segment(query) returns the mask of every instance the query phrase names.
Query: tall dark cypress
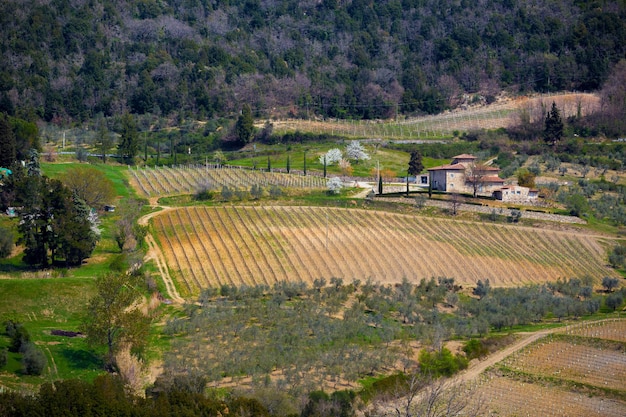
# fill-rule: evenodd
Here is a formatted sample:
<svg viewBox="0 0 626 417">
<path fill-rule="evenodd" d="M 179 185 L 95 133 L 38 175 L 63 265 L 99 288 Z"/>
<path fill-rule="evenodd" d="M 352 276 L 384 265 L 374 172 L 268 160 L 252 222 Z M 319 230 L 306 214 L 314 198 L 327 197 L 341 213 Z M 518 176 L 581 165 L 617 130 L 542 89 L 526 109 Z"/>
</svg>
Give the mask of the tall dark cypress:
<svg viewBox="0 0 626 417">
<path fill-rule="evenodd" d="M 16 142 L 14 133 L 9 123 L 6 115 L 2 114 L 0 117 L 0 167 L 9 168 L 16 159 Z"/>
</svg>

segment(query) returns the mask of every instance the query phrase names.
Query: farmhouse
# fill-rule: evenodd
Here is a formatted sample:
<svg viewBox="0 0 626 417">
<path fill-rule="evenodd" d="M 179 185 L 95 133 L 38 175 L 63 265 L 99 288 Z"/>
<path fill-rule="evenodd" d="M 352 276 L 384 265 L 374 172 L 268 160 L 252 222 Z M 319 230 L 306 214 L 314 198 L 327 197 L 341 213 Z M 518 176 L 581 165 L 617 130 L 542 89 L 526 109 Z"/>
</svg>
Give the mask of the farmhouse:
<svg viewBox="0 0 626 417">
<path fill-rule="evenodd" d="M 494 191 L 493 194 L 494 198 L 506 202 L 523 202 L 535 200 L 538 198 L 538 190 L 525 187 L 517 185 L 511 185 L 509 186 L 505 186 L 500 189 Z"/>
<path fill-rule="evenodd" d="M 435 167 L 428 169 L 429 173 L 430 181 L 433 190 L 448 192 L 473 192 L 475 187 L 478 194 L 490 195 L 496 190 L 501 188 L 504 184 L 504 180 L 498 177 L 499 168 L 481 165 L 477 164 L 475 156 L 467 154 L 462 154 L 454 157 L 450 164 Z"/>
</svg>

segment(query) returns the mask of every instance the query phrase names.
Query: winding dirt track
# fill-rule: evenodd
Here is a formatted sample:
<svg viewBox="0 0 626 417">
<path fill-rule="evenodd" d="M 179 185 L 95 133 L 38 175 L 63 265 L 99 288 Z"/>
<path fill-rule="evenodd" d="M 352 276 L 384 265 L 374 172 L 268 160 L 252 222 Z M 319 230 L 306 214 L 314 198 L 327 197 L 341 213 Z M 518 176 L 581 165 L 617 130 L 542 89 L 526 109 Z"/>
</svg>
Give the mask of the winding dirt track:
<svg viewBox="0 0 626 417">
<path fill-rule="evenodd" d="M 149 248 L 144 259 L 146 261 L 153 259 L 155 262 L 166 288 L 167 293 L 172 301 L 177 304 L 184 304 L 185 300 L 180 296 L 169 273 L 166 260 L 160 248 L 151 233 L 148 233 L 145 238 Z M 162 210 L 158 211 L 154 211 L 142 217 L 138 220 L 138 223 L 143 226 L 147 226 L 150 219 L 153 217 L 166 211 L 172 210 L 172 207 L 161 206 Z"/>
<path fill-rule="evenodd" d="M 477 378 L 489 368 L 495 365 L 511 355 L 523 349 L 534 342 L 548 335 L 566 331 L 563 327 L 555 328 L 526 333 L 518 333 L 522 338 L 503 349 L 492 354 L 483 360 L 474 362 L 465 370 L 456 375 L 445 382 L 444 387 L 447 390 L 452 389 L 460 385 L 469 383 Z M 384 407 L 385 411 L 394 410 L 402 403 L 402 399 L 398 399 L 388 403 Z M 573 326 L 569 326 L 570 329 L 583 325 L 593 324 L 614 319 L 604 319 L 591 322 L 585 322 Z M 414 403 L 420 402 L 420 396 L 417 396 Z"/>
</svg>

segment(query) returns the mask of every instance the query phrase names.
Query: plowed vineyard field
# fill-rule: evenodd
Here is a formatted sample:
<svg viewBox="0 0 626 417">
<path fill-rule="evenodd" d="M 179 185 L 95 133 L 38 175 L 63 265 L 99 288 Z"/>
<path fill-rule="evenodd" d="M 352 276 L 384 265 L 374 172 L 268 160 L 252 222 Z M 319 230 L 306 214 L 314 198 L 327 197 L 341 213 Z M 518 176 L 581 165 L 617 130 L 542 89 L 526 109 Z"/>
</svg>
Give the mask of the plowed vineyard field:
<svg viewBox="0 0 626 417">
<path fill-rule="evenodd" d="M 186 207 L 166 211 L 152 218 L 152 227 L 183 296 L 194 296 L 203 288 L 232 284 L 239 285 L 270 284 L 283 280 L 311 282 L 315 279 L 338 277 L 347 281 L 370 278 L 379 282 L 399 282 L 405 277 L 412 281 L 434 277 L 452 277 L 463 285 L 474 285 L 480 279 L 489 279 L 493 286 L 512 286 L 587 275 L 598 280 L 605 276 L 616 276 L 615 272 L 606 266 L 606 249 L 599 237 L 587 234 L 534 229 L 515 226 L 474 223 L 363 210 L 310 207 Z"/>
<path fill-rule="evenodd" d="M 581 323 L 565 330 L 561 335 L 544 337 L 533 344 L 507 358 L 474 382 L 478 389 L 473 396 L 482 400 L 487 407 L 483 415 L 496 416 L 576 416 L 587 417 L 626 416 L 626 345 L 623 338 L 626 333 L 626 319 L 614 319 L 590 323 Z"/>
</svg>

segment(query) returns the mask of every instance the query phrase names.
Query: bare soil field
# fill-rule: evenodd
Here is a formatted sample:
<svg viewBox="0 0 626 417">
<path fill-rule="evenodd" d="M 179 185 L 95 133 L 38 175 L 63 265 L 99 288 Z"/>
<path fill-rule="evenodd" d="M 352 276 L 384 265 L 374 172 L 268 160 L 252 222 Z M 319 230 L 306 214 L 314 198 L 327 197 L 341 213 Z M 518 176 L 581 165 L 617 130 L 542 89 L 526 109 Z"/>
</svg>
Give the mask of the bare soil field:
<svg viewBox="0 0 626 417">
<path fill-rule="evenodd" d="M 572 391 L 564 387 L 546 382 L 541 384 L 528 382 L 522 379 L 515 379 L 504 376 L 494 371 L 485 374 L 477 395 L 484 400 L 485 416 L 525 416 L 529 415 L 542 416 L 557 416 L 580 417 L 596 416 L 601 417 L 626 415 L 626 402 L 599 396 L 590 396 L 583 392 Z"/>
<path fill-rule="evenodd" d="M 626 319 L 611 319 L 589 323 L 582 323 L 558 332 L 550 332 L 524 348 L 513 353 L 494 367 L 482 374 L 472 384 L 478 389 L 476 398 L 483 401 L 486 409 L 484 415 L 495 416 L 547 415 L 562 416 L 611 416 L 626 415 L 626 345 L 623 338 L 626 333 Z"/>
<path fill-rule="evenodd" d="M 489 279 L 492 286 L 516 286 L 587 275 L 599 282 L 604 276 L 617 276 L 616 272 L 607 266 L 607 237 L 587 233 L 536 229 L 518 226 L 448 220 L 357 209 L 340 209 L 309 207 L 190 207 L 168 210 L 152 217 L 152 228 L 183 297 L 196 296 L 202 288 L 235 285 L 272 284 L 280 280 L 311 282 L 319 278 L 339 277 L 347 281 L 371 279 L 384 283 L 396 283 L 406 278 L 413 282 L 434 277 L 452 277 L 463 286 L 474 286 L 478 280 Z"/>
</svg>

